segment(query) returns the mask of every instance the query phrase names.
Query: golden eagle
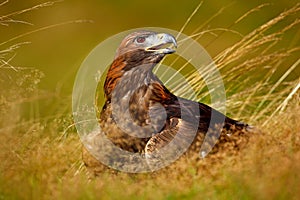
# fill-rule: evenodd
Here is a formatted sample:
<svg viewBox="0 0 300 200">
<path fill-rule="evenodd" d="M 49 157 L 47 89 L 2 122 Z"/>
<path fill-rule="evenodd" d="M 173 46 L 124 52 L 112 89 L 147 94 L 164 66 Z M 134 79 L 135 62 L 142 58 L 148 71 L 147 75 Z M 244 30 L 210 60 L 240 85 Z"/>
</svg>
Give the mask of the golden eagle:
<svg viewBox="0 0 300 200">
<path fill-rule="evenodd" d="M 214 109 L 202 103 L 196 102 L 176 96 L 170 92 L 152 71 L 155 66 L 168 54 L 174 53 L 177 46 L 176 40 L 172 35 L 164 33 L 158 33 L 150 31 L 138 31 L 132 33 L 125 37 L 118 48 L 114 59 L 107 73 L 104 85 L 105 103 L 103 107 L 97 103 L 103 96 L 96 95 L 96 105 L 99 112 L 99 121 L 101 130 L 112 143 L 122 149 L 131 152 L 144 154 L 150 158 L 153 153 L 158 152 L 171 142 L 176 136 L 181 134 L 178 141 L 180 149 L 184 144 L 199 154 L 200 148 L 197 142 L 203 139 L 208 134 L 212 135 L 208 141 L 209 145 L 214 145 L 218 139 L 221 131 L 226 132 L 233 130 L 245 130 L 251 127 L 247 124 L 237 121 L 226 116 Z M 97 137 L 94 137 L 87 147 L 88 151 L 84 148 L 83 159 L 86 165 L 94 167 L 102 164 L 90 155 L 89 151 L 98 148 Z"/>
</svg>

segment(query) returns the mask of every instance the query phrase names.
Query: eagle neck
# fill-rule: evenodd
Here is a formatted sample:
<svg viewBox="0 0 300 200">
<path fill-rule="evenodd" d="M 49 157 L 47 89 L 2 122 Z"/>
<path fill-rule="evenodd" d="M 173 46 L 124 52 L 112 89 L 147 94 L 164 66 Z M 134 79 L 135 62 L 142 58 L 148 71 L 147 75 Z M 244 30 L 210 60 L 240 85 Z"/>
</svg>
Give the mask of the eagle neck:
<svg viewBox="0 0 300 200">
<path fill-rule="evenodd" d="M 112 64 L 108 72 L 104 86 L 105 93 L 108 100 L 111 98 L 112 93 L 118 85 L 118 88 L 123 88 L 127 90 L 132 90 L 132 89 L 141 87 L 145 85 L 147 86 L 153 82 L 158 80 L 158 78 L 154 75 L 152 71 L 156 64 L 157 63 L 150 63 L 144 64 L 137 66 L 132 65 L 132 63 L 129 63 L 125 61 L 121 62 L 119 60 L 115 60 Z"/>
</svg>

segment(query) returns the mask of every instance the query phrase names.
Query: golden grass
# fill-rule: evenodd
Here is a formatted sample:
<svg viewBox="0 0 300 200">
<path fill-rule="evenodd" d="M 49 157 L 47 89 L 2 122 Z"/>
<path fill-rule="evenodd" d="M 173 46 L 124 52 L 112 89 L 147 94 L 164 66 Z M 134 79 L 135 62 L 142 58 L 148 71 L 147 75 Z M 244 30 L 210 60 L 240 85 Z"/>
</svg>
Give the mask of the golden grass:
<svg viewBox="0 0 300 200">
<path fill-rule="evenodd" d="M 268 117 L 282 102 L 283 98 L 287 96 L 299 82 L 299 80 L 295 80 L 288 82 L 285 80 L 299 67 L 300 61 L 299 59 L 290 64 L 286 62 L 291 56 L 299 54 L 300 46 L 287 44 L 282 46 L 281 42 L 289 30 L 299 27 L 300 20 L 294 17 L 300 12 L 300 4 L 296 4 L 243 36 L 236 42 L 228 48 L 222 51 L 217 55 L 213 59 L 221 74 L 224 83 L 226 87 L 227 103 L 228 110 L 230 110 L 229 114 L 239 119 L 245 120 L 249 123 L 254 124 L 260 119 Z M 199 76 L 198 72 L 190 74 L 187 78 L 189 82 L 193 87 L 195 91 L 199 91 L 197 100 L 202 101 L 210 97 L 210 91 L 204 90 L 205 86 L 203 79 L 208 78 L 212 74 L 214 69 L 209 66 L 205 70 L 206 73 Z M 214 34 L 217 36 L 225 32 L 242 35 L 235 31 L 223 27 L 218 29 L 204 30 L 200 32 L 195 31 L 192 36 L 201 43 L 201 37 L 206 34 Z M 170 85 L 177 93 L 184 95 L 190 86 L 179 80 Z M 234 22 L 231 27 L 242 21 L 253 12 L 257 12 L 269 4 L 262 4 L 246 13 Z M 279 30 L 273 27 L 279 26 L 280 23 L 284 23 Z M 202 4 L 199 4 L 195 11 L 197 11 Z M 176 65 L 177 58 L 171 65 Z M 278 73 L 281 74 L 278 79 Z M 215 17 L 221 13 L 217 13 Z M 177 73 L 181 73 L 179 69 Z M 247 113 L 248 110 L 252 113 Z M 207 23 L 213 19 L 211 18 Z M 214 32 L 221 32 L 218 34 Z M 179 43 L 186 41 L 179 41 Z M 194 15 L 194 11 L 191 16 Z"/>
<path fill-rule="evenodd" d="M 291 27 L 297 27 L 298 20 L 282 29 L 274 32 L 268 30 L 278 22 L 299 12 L 300 6 L 297 4 L 245 36 L 231 47 L 221 52 L 215 59 L 222 73 L 229 95 L 227 104 L 232 113 L 257 125 L 261 124 L 262 134 L 253 136 L 248 145 L 237 154 L 210 155 L 205 159 L 188 159 L 180 161 L 166 169 L 150 174 L 128 174 L 120 173 L 114 174 L 104 173 L 96 177 L 90 176 L 83 165 L 81 158 L 81 145 L 79 137 L 74 129 L 68 129 L 68 135 L 64 131 L 73 122 L 68 111 L 64 110 L 57 120 L 52 121 L 48 120 L 18 121 L 19 101 L 30 101 L 32 92 L 38 91 L 37 85 L 41 77 L 38 71 L 36 75 L 31 71 L 22 73 L 28 84 L 21 84 L 17 87 L 13 87 L 9 97 L 0 94 L 0 111 L 7 114 L 1 116 L 0 143 L 0 199 L 142 199 L 300 199 L 299 187 L 300 183 L 300 119 L 300 104 L 299 79 L 285 81 L 291 72 L 296 69 L 299 64 L 299 60 L 293 61 L 285 71 L 280 73 L 280 78 L 272 77 L 279 68 L 300 47 L 291 47 L 283 49 L 273 48 Z M 17 45 L 0 52 L 1 65 L 0 70 L 5 66 L 14 71 L 19 69 L 2 63 L 9 63 L 5 53 L 16 50 Z M 264 5 L 249 11 L 238 19 L 237 23 L 266 5 Z M 198 79 L 190 79 L 193 84 L 200 84 Z M 264 74 L 254 79 L 255 72 L 259 72 Z M 244 77 L 244 69 L 247 69 L 249 78 Z M 240 82 L 235 81 L 238 77 L 242 77 Z M 29 83 L 31 91 L 26 91 Z"/>
<path fill-rule="evenodd" d="M 221 158 L 209 155 L 206 159 L 196 161 L 192 159 L 179 162 L 165 170 L 158 171 L 152 174 L 112 174 L 104 173 L 97 177 L 91 177 L 83 166 L 81 159 L 81 144 L 76 132 L 70 133 L 66 138 L 62 138 L 62 133 L 57 131 L 63 124 L 54 122 L 47 128 L 40 124 L 28 124 L 14 130 L 2 129 L 0 135 L 2 143 L 0 157 L 2 161 L 0 172 L 1 176 L 0 183 L 0 195 L 9 199 L 62 199 L 66 198 L 81 199 L 111 198 L 137 199 L 141 198 L 152 199 L 163 199 L 168 197 L 172 199 L 191 198 L 234 199 L 275 199 L 279 198 L 286 199 L 299 199 L 300 195 L 298 188 L 300 181 L 299 171 L 300 167 L 300 130 L 299 119 L 300 113 L 299 94 L 291 100 L 286 111 L 274 117 L 264 130 L 264 134 L 250 138 L 251 142 L 237 155 L 226 154 Z M 19 130 L 27 130 L 22 132 Z"/>
</svg>

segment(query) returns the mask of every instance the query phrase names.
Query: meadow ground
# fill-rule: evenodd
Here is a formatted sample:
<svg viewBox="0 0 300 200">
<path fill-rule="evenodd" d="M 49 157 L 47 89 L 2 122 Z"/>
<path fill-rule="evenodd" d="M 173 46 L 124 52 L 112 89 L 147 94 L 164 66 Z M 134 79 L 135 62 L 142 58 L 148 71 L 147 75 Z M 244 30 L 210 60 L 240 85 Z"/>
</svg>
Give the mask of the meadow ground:
<svg viewBox="0 0 300 200">
<path fill-rule="evenodd" d="M 25 125 L 16 129 L 1 131 L 1 176 L 0 183 L 1 199 L 64 199 L 68 198 L 75 199 L 300 199 L 299 187 L 300 183 L 300 127 L 299 123 L 300 109 L 299 96 L 292 100 L 287 109 L 281 114 L 273 118 L 272 122 L 267 124 L 262 134 L 251 138 L 250 143 L 236 155 L 228 155 L 217 158 L 210 156 L 197 162 L 185 162 L 177 163 L 167 170 L 163 170 L 150 174 L 127 174 L 123 173 L 113 174 L 105 173 L 93 178 L 87 171 L 81 162 L 81 145 L 79 137 L 75 132 L 71 132 L 66 136 L 54 134 L 59 129 L 60 123 L 50 124 L 48 128 L 39 123 Z"/>
<path fill-rule="evenodd" d="M 141 174 L 112 173 L 106 172 L 95 177 L 88 172 L 83 164 L 81 157 L 82 144 L 73 124 L 70 107 L 71 97 L 65 97 L 52 108 L 56 114 L 54 118 L 41 118 L 27 110 L 29 118 L 20 117 L 25 107 L 37 98 L 46 98 L 51 95 L 40 90 L 38 86 L 44 75 L 41 71 L 31 68 L 19 68 L 9 65 L 10 53 L 18 48 L 20 44 L 14 45 L 7 49 L 0 51 L 1 90 L 0 97 L 0 161 L 0 199 L 300 199 L 300 121 L 299 44 L 299 36 L 292 34 L 288 31 L 295 30 L 299 33 L 299 19 L 294 16 L 299 16 L 300 5 L 296 4 L 263 24 L 257 26 L 229 47 L 213 57 L 222 75 L 226 88 L 229 114 L 256 125 L 262 133 L 253 135 L 247 145 L 237 153 L 233 154 L 226 150 L 217 154 L 208 155 L 205 159 L 188 159 L 177 162 L 169 167 L 153 173 Z M 197 79 L 191 74 L 188 79 L 193 86 L 200 91 L 199 100 L 206 101 L 207 92 L 201 81 Z M 204 32 L 197 30 L 193 37 L 199 41 Z M 258 7 L 236 21 L 242 20 L 252 13 L 260 9 Z M 290 40 L 294 41 L 293 45 L 285 43 Z M 2 84 L 6 81 L 10 83 L 9 87 Z M 184 86 L 178 93 L 184 93 Z M 0 18 L 0 22 L 4 23 L 5 18 Z M 213 30 L 209 30 L 212 34 L 216 34 Z"/>
</svg>

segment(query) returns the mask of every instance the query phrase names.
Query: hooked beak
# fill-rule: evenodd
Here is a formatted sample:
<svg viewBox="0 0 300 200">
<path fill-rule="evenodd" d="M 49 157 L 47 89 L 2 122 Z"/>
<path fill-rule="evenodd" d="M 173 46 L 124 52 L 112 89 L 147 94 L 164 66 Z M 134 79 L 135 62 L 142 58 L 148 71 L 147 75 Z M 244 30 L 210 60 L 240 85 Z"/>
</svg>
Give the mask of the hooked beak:
<svg viewBox="0 0 300 200">
<path fill-rule="evenodd" d="M 177 47 L 176 39 L 171 35 L 170 34 L 162 33 L 157 33 L 159 34 L 154 34 L 149 38 L 151 42 L 150 42 L 149 46 L 145 48 L 145 51 L 158 53 L 159 54 L 171 54 L 175 52 Z"/>
</svg>

